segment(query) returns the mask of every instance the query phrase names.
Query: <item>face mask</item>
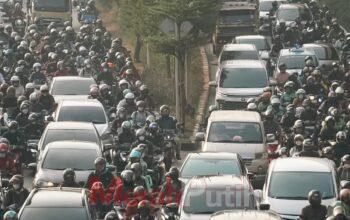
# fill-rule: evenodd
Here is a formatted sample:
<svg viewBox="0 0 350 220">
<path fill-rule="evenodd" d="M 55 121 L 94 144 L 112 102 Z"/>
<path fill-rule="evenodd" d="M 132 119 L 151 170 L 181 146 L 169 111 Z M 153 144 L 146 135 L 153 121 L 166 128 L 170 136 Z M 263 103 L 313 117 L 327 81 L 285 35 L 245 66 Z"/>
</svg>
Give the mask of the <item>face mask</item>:
<svg viewBox="0 0 350 220">
<path fill-rule="evenodd" d="M 90 69 L 91 67 L 91 65 L 86 65 L 86 68 Z"/>
<path fill-rule="evenodd" d="M 302 141 L 297 141 L 294 143 L 298 146 L 302 146 Z"/>
<path fill-rule="evenodd" d="M 13 184 L 13 188 L 16 190 L 20 189 L 20 184 Z"/>
<path fill-rule="evenodd" d="M 6 153 L 0 153 L 0 158 L 5 158 L 6 157 Z"/>
<path fill-rule="evenodd" d="M 302 100 L 304 96 L 303 95 L 299 95 L 298 98 Z"/>
<path fill-rule="evenodd" d="M 145 139 L 145 137 L 144 136 L 140 136 L 139 139 L 140 141 L 144 141 Z"/>
<path fill-rule="evenodd" d="M 29 111 L 29 109 L 22 109 L 22 113 L 25 114 L 27 114 Z"/>
<path fill-rule="evenodd" d="M 125 114 L 119 114 L 120 119 L 121 118 L 124 118 L 125 116 Z"/>
<path fill-rule="evenodd" d="M 144 108 L 143 107 L 139 107 L 138 110 L 139 111 L 144 111 Z"/>
</svg>

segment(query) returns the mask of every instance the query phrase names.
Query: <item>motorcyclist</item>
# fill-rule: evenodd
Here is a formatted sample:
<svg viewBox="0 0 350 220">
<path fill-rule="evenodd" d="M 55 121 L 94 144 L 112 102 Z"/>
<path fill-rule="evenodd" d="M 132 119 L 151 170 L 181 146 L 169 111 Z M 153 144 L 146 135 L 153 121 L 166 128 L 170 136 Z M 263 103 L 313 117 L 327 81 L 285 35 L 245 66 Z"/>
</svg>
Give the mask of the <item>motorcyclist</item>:
<svg viewBox="0 0 350 220">
<path fill-rule="evenodd" d="M 288 105 L 286 111 L 286 112 L 282 117 L 281 121 L 281 125 L 283 129 L 287 129 L 293 126 L 295 121 L 296 121 L 295 113 L 293 105 Z"/>
<path fill-rule="evenodd" d="M 350 216 L 350 190 L 348 189 L 341 189 L 339 193 L 339 195 L 340 201 L 336 201 L 334 205 L 333 204 L 334 210 L 336 207 L 340 207 L 345 215 L 348 216 Z"/>
<path fill-rule="evenodd" d="M 64 170 L 63 175 L 63 181 L 61 185 L 63 187 L 77 187 L 77 188 L 81 186 L 76 182 L 76 175 L 74 169 L 70 168 L 66 168 L 68 169 Z"/>
<path fill-rule="evenodd" d="M 62 60 L 58 62 L 57 63 L 57 72 L 56 70 L 53 74 L 53 77 L 65 76 L 69 76 L 70 75 L 69 71 L 65 68 L 64 62 Z"/>
<path fill-rule="evenodd" d="M 114 81 L 113 73 L 110 68 L 107 62 L 105 62 L 101 64 L 101 69 L 100 71 L 96 73 L 96 81 L 99 83 L 103 82 L 104 83 L 110 86 L 112 86 Z"/>
<path fill-rule="evenodd" d="M 116 116 L 113 120 L 111 124 L 111 130 L 114 134 L 119 135 L 120 132 L 122 132 L 122 126 L 123 122 L 127 120 L 126 115 L 126 110 L 122 107 L 116 111 Z"/>
<path fill-rule="evenodd" d="M 335 160 L 333 152 L 333 148 L 330 146 L 326 146 L 328 147 L 324 147 L 322 150 L 321 155 L 322 158 L 326 158 L 334 162 Z"/>
<path fill-rule="evenodd" d="M 303 149 L 303 143 L 304 139 L 303 135 L 299 134 L 298 134 L 294 136 L 294 148 L 293 146 L 290 150 L 290 156 L 292 156 L 302 151 Z"/>
<path fill-rule="evenodd" d="M 334 117 L 330 116 L 327 116 L 322 124 L 322 126 L 321 130 L 319 134 L 319 138 L 321 141 L 325 141 L 334 140 L 336 136 L 336 132 L 337 132 L 335 128 L 334 129 L 335 123 Z"/>
<path fill-rule="evenodd" d="M 41 67 L 42 67 L 40 63 L 34 63 L 33 68 L 33 72 L 30 76 L 29 81 L 35 83 L 33 84 L 37 84 L 41 85 L 45 83 L 46 82 L 46 78 L 45 74 L 41 71 Z"/>
<path fill-rule="evenodd" d="M 300 152 L 294 155 L 297 157 L 320 157 L 319 153 L 316 150 L 315 152 L 315 147 L 311 139 L 305 139 L 303 142 L 303 150 Z"/>
<path fill-rule="evenodd" d="M 177 134 L 177 121 L 174 117 L 170 116 L 170 110 L 169 106 L 165 105 L 163 105 L 160 107 L 160 111 L 161 117 L 157 120 L 158 126 L 159 124 L 160 131 L 161 133 L 167 131 L 171 130 L 170 131 L 174 132 L 174 134 Z M 180 151 L 180 145 L 178 144 L 176 144 L 176 158 L 177 160 L 181 160 Z"/>
<path fill-rule="evenodd" d="M 15 160 L 14 155 L 9 151 L 9 147 L 7 143 L 0 143 L 0 169 L 8 173 L 9 174 L 16 174 L 17 172 L 17 168 L 16 168 L 14 160 Z"/>
<path fill-rule="evenodd" d="M 132 143 L 131 148 L 133 149 L 140 146 L 140 145 L 144 145 L 143 147 L 145 151 L 143 157 L 149 168 L 150 166 L 151 168 L 152 163 L 154 146 L 153 146 L 152 142 L 151 142 L 146 139 L 146 134 L 147 136 L 145 129 L 138 129 L 136 132 L 136 141 Z"/>
<path fill-rule="evenodd" d="M 131 165 L 131 170 L 133 171 L 134 175 L 134 182 L 135 186 L 143 186 L 149 193 L 152 192 L 152 181 L 150 177 L 149 176 L 147 177 L 142 175 L 142 167 L 140 163 L 134 163 L 132 164 Z"/>
<path fill-rule="evenodd" d="M 258 111 L 261 113 L 266 111 L 268 106 L 270 105 L 271 91 L 267 90 L 265 91 L 263 91 L 262 95 L 261 95 L 259 100 L 258 101 Z"/>
<path fill-rule="evenodd" d="M 134 190 L 135 185 L 134 182 L 134 174 L 132 170 L 125 170 L 121 173 L 122 183 L 123 184 L 118 185 L 114 194 L 114 203 L 120 206 L 121 206 L 125 207 L 132 198 L 132 194 Z"/>
<path fill-rule="evenodd" d="M 32 94 L 35 90 L 34 84 L 32 83 L 27 83 L 25 86 L 25 92 L 24 96 L 25 95 L 28 100 L 31 93 Z"/>
<path fill-rule="evenodd" d="M 99 89 L 100 93 L 100 97 L 102 101 L 103 106 L 108 109 L 109 108 L 114 106 L 115 104 L 115 100 L 110 89 L 110 86 L 104 83 L 102 84 L 100 84 Z"/>
<path fill-rule="evenodd" d="M 13 76 L 12 76 L 10 80 L 11 84 L 15 89 L 16 90 L 15 95 L 16 99 L 17 98 L 20 96 L 24 95 L 24 88 L 21 84 L 20 86 L 20 80 L 19 76 L 15 75 Z"/>
<path fill-rule="evenodd" d="M 146 175 L 147 173 L 147 166 L 146 162 L 142 159 L 142 154 L 139 149 L 135 149 L 137 148 L 133 149 L 129 155 L 129 161 L 127 165 L 125 167 L 126 170 L 131 170 L 131 165 L 135 163 L 140 163 L 142 168 L 142 175 Z"/>
<path fill-rule="evenodd" d="M 164 144 L 164 138 L 159 132 L 159 127 L 157 123 L 156 122 L 152 122 L 148 127 L 149 136 L 148 134 L 147 139 L 157 148 L 162 149 L 162 148 Z"/>
<path fill-rule="evenodd" d="M 126 94 L 124 99 L 120 101 L 117 107 L 117 109 L 124 107 L 126 111 L 128 119 L 130 116 L 131 118 L 132 113 L 137 110 L 136 104 L 135 102 L 135 98 L 134 94 L 130 92 Z"/>
<path fill-rule="evenodd" d="M 341 181 L 345 180 L 346 181 L 350 181 L 350 156 L 348 153 L 341 158 L 341 165 L 338 167 L 337 172 Z"/>
<path fill-rule="evenodd" d="M 334 91 L 330 91 L 328 94 L 328 96 L 321 104 L 318 109 L 319 114 L 320 113 L 324 113 L 331 107 L 336 107 L 338 106 L 338 102 L 336 98 L 336 95 Z"/>
<path fill-rule="evenodd" d="M 281 131 L 279 123 L 274 120 L 274 118 L 273 111 L 266 111 L 264 115 L 265 117 L 263 122 L 266 135 L 267 134 L 279 134 Z"/>
<path fill-rule="evenodd" d="M 30 106 L 28 102 L 23 102 L 20 107 L 20 113 L 16 116 L 15 121 L 19 122 L 18 123 L 18 125 L 21 129 L 22 128 L 28 124 L 29 123 L 28 118 L 30 111 Z"/>
<path fill-rule="evenodd" d="M 171 167 L 169 171 L 166 175 L 166 180 L 160 191 L 158 199 L 159 204 L 164 205 L 171 203 L 175 203 L 179 204 L 181 199 L 182 192 L 184 187 L 184 183 L 180 180 L 179 179 L 179 171 L 177 167 Z"/>
<path fill-rule="evenodd" d="M 15 121 L 11 121 L 8 126 L 8 131 L 3 134 L 3 137 L 7 139 L 10 143 L 12 145 L 19 145 L 23 144 L 24 139 L 23 135 L 18 129 L 18 123 Z"/>
<path fill-rule="evenodd" d="M 84 62 L 84 66 L 83 68 L 79 73 L 80 76 L 87 77 L 94 77 L 94 76 L 97 71 L 97 70 L 94 69 L 91 63 L 91 60 L 90 59 L 86 59 Z"/>
<path fill-rule="evenodd" d="M 140 95 L 135 99 L 136 103 L 138 101 L 144 101 L 145 103 L 145 109 L 150 112 L 154 110 L 155 106 L 153 98 L 149 95 L 149 91 L 147 85 L 141 85 L 139 89 Z"/>
<path fill-rule="evenodd" d="M 112 198 L 113 194 L 109 193 L 104 187 L 102 183 L 98 181 L 97 181 L 93 183 L 89 193 L 88 200 L 89 204 L 93 210 L 97 213 L 97 217 L 102 219 L 104 215 L 111 209 L 112 203 Z"/>
<path fill-rule="evenodd" d="M 329 32 L 328 36 L 328 40 L 331 42 L 335 42 L 335 41 L 338 37 L 340 33 L 344 33 L 344 32 L 340 27 L 339 23 L 336 20 L 332 22 L 331 29 Z"/>
<path fill-rule="evenodd" d="M 312 108 L 312 105 L 310 100 L 309 99 L 305 99 L 302 104 L 305 110 L 301 113 L 300 118 L 302 120 L 308 123 L 305 124 L 311 123 L 315 123 L 317 120 L 317 111 Z"/>
<path fill-rule="evenodd" d="M 125 79 L 121 79 L 118 84 L 119 90 L 118 94 L 117 95 L 117 100 L 120 101 L 123 99 L 124 99 L 124 91 L 127 89 L 131 88 L 131 86 Z"/>
<path fill-rule="evenodd" d="M 145 101 L 137 101 L 136 103 L 137 111 L 134 111 L 131 116 L 131 120 L 133 124 L 133 127 L 138 128 L 142 128 L 145 124 L 147 117 L 152 114 L 145 109 L 146 105 Z"/>
<path fill-rule="evenodd" d="M 21 175 L 15 175 L 10 179 L 10 183 L 12 187 L 5 193 L 3 203 L 0 207 L 4 210 L 13 210 L 17 212 L 18 212 L 24 203 L 29 194 L 29 192 L 23 185 L 23 176 Z"/>
<path fill-rule="evenodd" d="M 295 93 L 294 88 L 295 90 L 295 86 L 294 82 L 290 81 L 287 81 L 284 85 L 284 91 L 281 96 L 281 103 L 283 106 L 287 106 L 287 105 L 292 103 L 295 97 Z"/>
<path fill-rule="evenodd" d="M 317 190 L 313 190 L 309 192 L 308 197 L 308 198 L 310 205 L 308 205 L 302 209 L 300 219 L 303 220 L 325 220 L 327 215 L 327 207 L 323 205 L 321 205 L 322 198 L 322 194 L 318 191 Z"/>
<path fill-rule="evenodd" d="M 271 111 L 274 116 L 274 120 L 278 122 L 280 122 L 282 117 L 284 114 L 283 108 L 281 107 L 281 103 L 279 98 L 275 96 L 272 96 L 271 99 L 270 104 L 267 109 L 266 112 Z"/>
<path fill-rule="evenodd" d="M 9 116 L 10 117 L 15 117 L 17 105 L 17 99 L 15 96 L 15 88 L 12 86 L 11 86 L 7 88 L 5 97 L 3 98 L 2 102 L 3 112 L 6 112 Z"/>
<path fill-rule="evenodd" d="M 121 145 L 128 144 L 130 145 L 128 150 L 130 150 L 131 143 L 134 143 L 136 140 L 136 138 L 133 131 L 131 130 L 132 126 L 131 122 L 129 121 L 124 121 L 121 125 L 121 131 L 118 135 L 118 144 Z"/>
<path fill-rule="evenodd" d="M 335 81 L 342 81 L 344 76 L 343 70 L 342 72 L 340 69 L 339 62 L 333 62 L 332 65 L 332 69 L 329 74 L 328 77 L 328 79 L 330 82 Z"/>
<path fill-rule="evenodd" d="M 338 131 L 336 135 L 336 143 L 333 147 L 334 151 L 334 155 L 337 160 L 339 160 L 345 155 L 350 154 L 350 145 L 349 147 L 346 143 L 346 133 L 343 131 Z"/>
<path fill-rule="evenodd" d="M 289 79 L 289 75 L 286 71 L 287 69 L 287 65 L 285 63 L 281 63 L 278 67 L 279 68 L 279 72 L 276 75 L 276 81 L 278 86 L 284 86 L 284 85 Z"/>
<path fill-rule="evenodd" d="M 30 139 L 32 137 L 36 137 L 39 139 L 43 131 L 44 127 L 40 117 L 38 114 L 39 113 L 30 113 L 28 117 L 28 122 L 29 122 L 24 128 L 24 133 L 26 137 L 26 139 Z"/>
<path fill-rule="evenodd" d="M 13 25 L 15 21 L 17 19 L 24 19 L 25 17 L 25 15 L 22 9 L 22 7 L 20 3 L 16 3 L 14 9 L 14 10 L 11 15 L 11 20 L 13 20 Z"/>
<path fill-rule="evenodd" d="M 149 201 L 147 200 L 142 200 L 144 201 L 140 201 L 137 208 L 138 208 L 138 215 L 133 217 L 132 220 L 154 220 L 155 218 L 155 217 L 151 215 L 151 205 Z"/>
<path fill-rule="evenodd" d="M 49 92 L 49 87 L 45 84 L 40 87 L 40 94 L 38 100 L 39 104 L 42 105 L 44 111 L 45 110 L 49 112 L 49 113 L 53 112 L 55 104 L 55 102 L 54 98 Z"/>
<path fill-rule="evenodd" d="M 105 215 L 104 220 L 119 220 L 118 214 L 113 210 L 109 212 Z"/>
</svg>

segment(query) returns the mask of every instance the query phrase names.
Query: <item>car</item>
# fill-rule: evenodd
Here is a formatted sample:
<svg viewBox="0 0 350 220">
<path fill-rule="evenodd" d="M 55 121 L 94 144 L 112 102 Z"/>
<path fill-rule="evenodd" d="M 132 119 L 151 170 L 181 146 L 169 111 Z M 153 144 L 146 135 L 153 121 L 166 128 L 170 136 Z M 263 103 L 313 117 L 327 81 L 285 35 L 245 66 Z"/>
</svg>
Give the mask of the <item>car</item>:
<svg viewBox="0 0 350 220">
<path fill-rule="evenodd" d="M 287 66 L 286 72 L 290 74 L 296 73 L 301 74 L 302 71 L 305 66 L 305 59 L 308 55 L 309 56 L 313 59 L 315 65 L 318 66 L 319 64 L 318 59 L 314 51 L 312 50 L 308 50 L 303 48 L 299 48 L 293 47 L 295 48 L 283 49 L 281 50 L 278 57 L 277 64 L 275 69 L 275 73 L 276 75 L 279 71 L 279 65 L 283 63 Z"/>
<path fill-rule="evenodd" d="M 259 0 L 259 18 L 262 19 L 267 19 L 269 17 L 269 13 L 272 8 L 272 4 L 273 2 L 277 2 L 278 6 L 280 5 L 289 2 L 286 0 Z"/>
<path fill-rule="evenodd" d="M 19 220 L 48 220 L 46 219 L 55 220 L 67 219 L 82 220 L 91 220 L 96 219 L 96 215 L 93 211 L 88 204 L 88 198 L 86 189 L 75 188 L 57 187 L 53 188 L 37 188 L 33 189 L 24 203 L 18 215 Z"/>
<path fill-rule="evenodd" d="M 237 60 L 259 60 L 259 54 L 255 46 L 251 44 L 226 44 L 225 46 L 224 44 L 222 51 L 219 56 L 218 61 L 219 65 L 226 61 Z"/>
<path fill-rule="evenodd" d="M 304 25 L 308 22 L 313 20 L 313 16 L 311 11 L 307 5 L 305 4 L 298 3 L 294 3 L 292 4 L 281 4 L 276 12 L 276 25 L 279 26 L 280 22 L 283 21 L 285 22 L 287 27 L 288 26 L 292 24 L 290 23 L 295 23 L 296 20 L 300 20 L 301 24 Z"/>
<path fill-rule="evenodd" d="M 81 122 L 50 122 L 46 127 L 39 141 L 38 145 L 38 149 L 41 153 L 44 150 L 46 145 L 52 142 L 59 141 L 76 141 L 91 142 L 95 143 L 100 146 L 101 150 L 103 150 L 103 144 L 93 123 L 89 123 Z"/>
<path fill-rule="evenodd" d="M 219 66 L 216 77 L 216 82 L 209 84 L 212 86 L 216 86 L 216 95 L 215 99 L 217 103 L 221 109 L 245 109 L 249 98 L 258 98 L 262 93 L 265 87 L 269 86 L 269 82 L 268 75 L 264 62 L 260 60 L 237 60 L 233 61 L 226 61 Z"/>
<path fill-rule="evenodd" d="M 109 130 L 108 125 L 109 127 L 108 119 L 104 108 L 102 104 L 96 100 L 92 99 L 90 100 L 82 100 L 78 101 L 70 100 L 64 100 L 59 103 L 53 115 L 53 121 L 58 122 L 84 122 L 93 123 L 102 139 L 107 139 L 109 134 Z"/>
<path fill-rule="evenodd" d="M 198 219 L 205 220 L 210 218 L 213 213 L 224 210 L 233 210 L 237 209 L 240 210 L 245 209 L 250 210 L 254 210 L 258 205 L 255 199 L 253 189 L 249 181 L 245 176 L 225 175 L 214 176 L 198 176 L 191 179 L 185 186 L 179 207 L 179 220 Z"/>
<path fill-rule="evenodd" d="M 269 204 L 272 211 L 274 211 L 280 215 L 282 219 L 299 219 L 302 208 L 309 204 L 308 197 L 308 193 L 312 190 L 317 190 L 321 192 L 323 197 L 322 202 L 323 205 L 328 206 L 332 204 L 337 200 L 339 187 L 337 175 L 334 162 L 324 158 L 298 157 L 294 157 L 290 158 L 282 158 L 274 160 L 271 162 L 265 184 L 261 193 L 262 203 Z"/>
<path fill-rule="evenodd" d="M 50 85 L 50 93 L 54 98 L 56 102 L 58 102 L 62 100 L 80 100 L 87 99 L 89 95 L 91 85 L 96 85 L 96 81 L 92 78 L 88 78 L 76 76 L 62 76 L 60 77 L 54 77 Z"/>
<path fill-rule="evenodd" d="M 186 183 L 192 178 L 197 175 L 201 176 L 218 174 L 219 175 L 229 175 L 246 176 L 248 175 L 248 171 L 239 155 L 235 153 L 209 152 L 202 152 L 200 153 L 189 153 L 183 163 L 180 169 L 180 177 L 182 181 Z"/>
<path fill-rule="evenodd" d="M 262 220 L 281 220 L 280 216 L 274 212 L 270 211 L 250 210 L 227 210 L 223 211 L 220 211 L 216 213 L 213 214 L 210 218 L 210 220 L 257 220 L 255 219 Z"/>
<path fill-rule="evenodd" d="M 34 186 L 41 187 L 54 186 L 58 185 L 63 182 L 63 173 L 65 169 L 70 168 L 74 169 L 76 174 L 76 180 L 79 184 L 83 185 L 86 181 L 90 173 L 94 171 L 94 160 L 98 157 L 102 157 L 102 152 L 100 146 L 95 143 L 90 142 L 68 141 L 56 141 L 48 144 L 45 149 L 40 155 L 37 163 L 30 164 L 31 169 L 36 167 L 37 172 L 33 181 Z"/>
<path fill-rule="evenodd" d="M 303 44 L 303 48 L 307 49 L 308 50 L 313 50 L 315 54 L 318 59 L 319 65 L 320 66 L 325 68 L 325 70 L 331 70 L 333 61 L 334 62 L 339 62 L 340 58 L 338 53 L 333 44 L 329 43 L 311 43 L 307 44 Z"/>
<path fill-rule="evenodd" d="M 260 58 L 264 60 L 269 60 L 270 58 L 270 51 L 271 49 L 270 44 L 266 36 L 260 35 L 242 35 L 244 36 L 239 36 L 235 37 L 234 42 L 234 43 L 239 44 L 253 44 L 258 51 L 259 53 Z"/>
<path fill-rule="evenodd" d="M 267 151 L 268 143 L 274 142 L 273 135 L 269 134 L 265 136 L 264 126 L 260 114 L 256 112 L 250 111 L 221 110 L 212 112 L 209 118 L 206 133 L 202 133 L 200 132 L 196 134 L 196 141 L 202 141 L 202 152 L 227 152 L 236 153 L 240 155 L 249 172 L 253 173 L 256 186 L 260 188 L 264 184 L 265 177 L 269 164 Z"/>
</svg>

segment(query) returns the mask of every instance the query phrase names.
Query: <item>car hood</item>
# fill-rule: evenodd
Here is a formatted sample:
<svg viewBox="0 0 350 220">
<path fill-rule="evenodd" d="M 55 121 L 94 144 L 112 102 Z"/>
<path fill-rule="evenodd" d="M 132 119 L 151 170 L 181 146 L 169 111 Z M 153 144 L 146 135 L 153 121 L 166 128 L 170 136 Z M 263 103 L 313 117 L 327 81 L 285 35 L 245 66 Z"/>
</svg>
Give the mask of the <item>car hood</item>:
<svg viewBox="0 0 350 220">
<path fill-rule="evenodd" d="M 262 94 L 263 90 L 263 88 L 220 88 L 219 87 L 218 92 L 226 95 L 243 96 L 241 97 L 252 96 L 258 96 Z"/>
<path fill-rule="evenodd" d="M 308 205 L 310 205 L 309 204 L 308 200 L 294 200 L 278 199 L 268 198 L 268 199 L 267 203 L 270 204 L 270 210 L 274 211 L 281 215 L 292 215 L 299 216 L 301 213 L 302 208 Z M 322 200 L 322 204 L 328 207 L 329 206 L 336 200 L 334 199 L 325 199 L 327 200 Z"/>
<path fill-rule="evenodd" d="M 228 152 L 235 153 L 239 154 L 242 158 L 255 158 L 255 154 L 264 152 L 264 147 L 263 143 L 254 144 L 238 143 L 220 143 L 206 142 L 203 146 L 202 151 L 205 152 Z"/>
<path fill-rule="evenodd" d="M 180 217 L 181 220 L 209 220 L 211 216 L 211 214 L 192 214 L 182 213 Z"/>
<path fill-rule="evenodd" d="M 37 172 L 34 182 L 39 180 L 44 181 L 51 182 L 55 184 L 59 184 L 63 182 L 63 174 L 64 170 L 56 170 L 42 169 Z M 77 183 L 82 182 L 86 182 L 88 177 L 93 170 L 88 170 L 80 171 L 76 170 L 75 172 L 76 176 L 76 181 Z"/>
<path fill-rule="evenodd" d="M 65 100 L 83 100 L 88 99 L 88 95 L 57 95 L 53 96 L 56 102 L 59 102 Z"/>
<path fill-rule="evenodd" d="M 296 72 L 299 74 L 297 75 L 300 75 L 302 71 L 302 69 L 287 69 L 286 72 L 290 75 Z"/>
</svg>

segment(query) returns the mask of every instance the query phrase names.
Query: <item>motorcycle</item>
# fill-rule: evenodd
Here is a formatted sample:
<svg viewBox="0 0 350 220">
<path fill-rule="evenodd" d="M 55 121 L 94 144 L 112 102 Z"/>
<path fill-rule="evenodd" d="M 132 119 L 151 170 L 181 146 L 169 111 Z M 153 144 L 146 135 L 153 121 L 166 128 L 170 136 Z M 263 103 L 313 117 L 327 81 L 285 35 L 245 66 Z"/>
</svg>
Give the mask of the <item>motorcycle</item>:
<svg viewBox="0 0 350 220">
<path fill-rule="evenodd" d="M 161 217 L 161 219 L 166 220 L 175 220 L 179 219 L 178 208 L 179 208 L 177 203 L 169 203 L 164 207 L 162 208 L 160 213 Z"/>
<path fill-rule="evenodd" d="M 176 146 L 175 137 L 175 133 L 172 131 L 165 131 L 163 135 L 164 135 L 164 143 L 163 154 L 164 158 L 165 170 L 167 171 L 171 168 L 173 160 L 175 157 L 175 150 Z"/>
<path fill-rule="evenodd" d="M 154 191 L 158 191 L 159 187 L 161 187 L 162 183 L 164 182 L 165 176 L 165 169 L 164 158 L 162 154 L 161 153 L 159 154 L 154 155 L 153 160 L 153 164 L 152 171 L 148 173 L 150 175 L 152 179 L 153 189 Z"/>
<path fill-rule="evenodd" d="M 121 173 L 124 169 L 125 167 L 128 163 L 128 157 L 129 153 L 130 143 L 123 143 L 125 144 L 117 145 L 117 149 L 115 149 L 112 155 L 113 155 L 113 163 L 117 168 L 117 173 Z"/>
</svg>

